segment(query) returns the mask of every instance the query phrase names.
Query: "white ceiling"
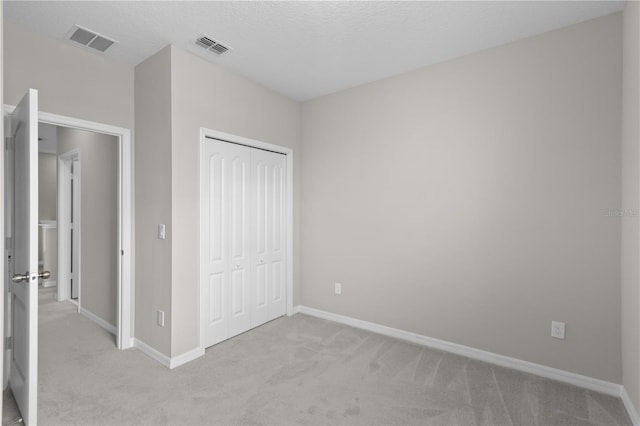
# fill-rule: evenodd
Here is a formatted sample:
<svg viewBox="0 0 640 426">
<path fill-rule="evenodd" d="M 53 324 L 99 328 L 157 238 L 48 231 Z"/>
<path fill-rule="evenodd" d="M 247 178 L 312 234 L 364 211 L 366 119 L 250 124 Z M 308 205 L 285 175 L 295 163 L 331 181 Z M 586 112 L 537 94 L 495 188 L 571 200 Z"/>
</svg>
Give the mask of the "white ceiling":
<svg viewBox="0 0 640 426">
<path fill-rule="evenodd" d="M 343 1 L 257 2 L 235 1 L 4 1 L 4 19 L 53 38 L 63 39 L 75 23 L 115 39 L 121 43 L 105 52 L 107 57 L 135 65 L 169 44 L 191 51 L 296 100 L 303 101 L 453 58 L 622 10 L 624 1 Z M 221 56 L 208 53 L 192 43 L 202 32 L 234 49 Z"/>
</svg>

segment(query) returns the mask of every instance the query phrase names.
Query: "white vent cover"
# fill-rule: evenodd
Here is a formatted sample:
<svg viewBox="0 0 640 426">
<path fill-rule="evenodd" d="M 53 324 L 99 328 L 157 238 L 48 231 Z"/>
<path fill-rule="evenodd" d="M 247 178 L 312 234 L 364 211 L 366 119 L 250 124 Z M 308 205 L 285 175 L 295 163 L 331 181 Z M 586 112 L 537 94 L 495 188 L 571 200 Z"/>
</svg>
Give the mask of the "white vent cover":
<svg viewBox="0 0 640 426">
<path fill-rule="evenodd" d="M 104 52 L 114 44 L 118 42 L 110 38 L 78 25 L 74 25 L 74 27 L 68 32 L 66 37 L 67 39 L 79 44 L 99 51 Z"/>
<path fill-rule="evenodd" d="M 197 45 L 217 54 L 220 55 L 226 52 L 232 48 L 223 44 L 203 34 L 195 40 Z"/>
</svg>

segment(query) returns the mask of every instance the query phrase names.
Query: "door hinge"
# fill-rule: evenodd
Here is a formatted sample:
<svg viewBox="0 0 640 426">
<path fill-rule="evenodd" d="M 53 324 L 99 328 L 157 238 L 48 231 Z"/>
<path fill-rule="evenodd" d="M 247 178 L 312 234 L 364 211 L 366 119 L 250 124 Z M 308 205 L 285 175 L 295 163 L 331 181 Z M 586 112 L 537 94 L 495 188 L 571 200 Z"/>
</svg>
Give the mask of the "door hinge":
<svg viewBox="0 0 640 426">
<path fill-rule="evenodd" d="M 12 241 L 12 237 L 5 237 L 5 250 L 10 250 L 13 248 Z"/>
<path fill-rule="evenodd" d="M 13 340 L 11 336 L 5 338 L 5 350 L 8 350 L 12 349 Z"/>
<path fill-rule="evenodd" d="M 8 137 L 5 137 L 5 150 L 9 151 L 12 149 L 13 145 L 14 138 L 10 136 L 6 136 Z"/>
</svg>

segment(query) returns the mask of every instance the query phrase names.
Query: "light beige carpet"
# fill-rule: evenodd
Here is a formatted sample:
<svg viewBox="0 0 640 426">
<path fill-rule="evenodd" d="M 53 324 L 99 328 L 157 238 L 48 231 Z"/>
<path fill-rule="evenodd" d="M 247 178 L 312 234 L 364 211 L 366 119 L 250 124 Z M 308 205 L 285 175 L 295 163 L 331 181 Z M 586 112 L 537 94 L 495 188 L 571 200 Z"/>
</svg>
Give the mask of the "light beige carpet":
<svg viewBox="0 0 640 426">
<path fill-rule="evenodd" d="M 259 424 L 324 424 L 507 425 L 629 425 L 630 421 L 619 399 L 423 347 L 334 323 L 302 315 L 279 319 L 208 349 L 204 357 L 171 371 L 136 350 L 119 351 L 115 348 L 114 337 L 87 319 L 77 314 L 70 303 L 58 303 L 44 290 L 40 312 L 40 393 L 39 416 L 41 425 L 113 425 L 136 424 L 162 425 Z"/>
</svg>

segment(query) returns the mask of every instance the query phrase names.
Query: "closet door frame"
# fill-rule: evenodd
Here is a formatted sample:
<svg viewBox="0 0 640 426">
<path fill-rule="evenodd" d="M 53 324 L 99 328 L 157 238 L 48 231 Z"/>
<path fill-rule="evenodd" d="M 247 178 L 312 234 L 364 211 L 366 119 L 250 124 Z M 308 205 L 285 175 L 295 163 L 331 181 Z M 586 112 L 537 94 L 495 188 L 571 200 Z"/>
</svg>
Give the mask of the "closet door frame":
<svg viewBox="0 0 640 426">
<path fill-rule="evenodd" d="M 292 259 L 293 247 L 293 151 L 289 148 L 218 131 L 201 127 L 200 132 L 199 157 L 202 158 L 206 141 L 211 139 L 269 151 L 285 155 L 286 159 L 286 173 L 285 233 L 286 252 L 285 257 L 285 276 L 286 316 L 294 315 L 293 298 L 293 263 Z M 206 238 L 199 232 L 200 239 L 199 278 L 199 296 L 200 300 L 199 307 L 199 332 L 200 348 L 205 349 L 204 325 L 205 321 L 204 315 L 206 311 L 204 292 L 204 287 L 207 283 L 205 265 L 206 261 L 203 257 L 206 252 Z M 202 202 L 205 198 L 205 188 L 200 183 L 199 212 L 199 223 L 200 229 L 204 229 L 204 225 L 206 218 L 206 209 Z M 201 176 L 202 170 L 198 170 L 198 176 Z M 202 167 L 198 161 L 198 167 Z"/>
</svg>

